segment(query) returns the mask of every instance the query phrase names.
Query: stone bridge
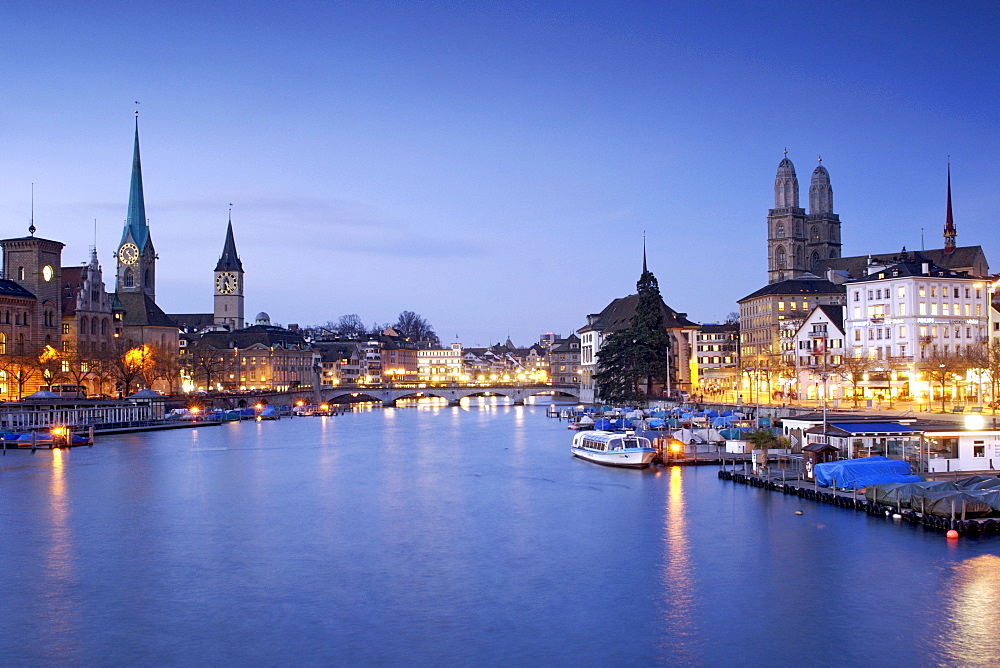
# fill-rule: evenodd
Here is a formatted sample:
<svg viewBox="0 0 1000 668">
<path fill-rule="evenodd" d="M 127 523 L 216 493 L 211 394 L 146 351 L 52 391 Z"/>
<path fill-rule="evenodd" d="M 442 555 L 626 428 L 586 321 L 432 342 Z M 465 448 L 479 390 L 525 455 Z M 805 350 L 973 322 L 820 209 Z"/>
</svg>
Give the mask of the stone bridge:
<svg viewBox="0 0 1000 668">
<path fill-rule="evenodd" d="M 301 400 L 311 404 L 338 403 L 379 402 L 384 406 L 393 406 L 397 400 L 433 397 L 446 399 L 449 405 L 458 405 L 463 398 L 479 396 L 500 396 L 508 398 L 515 405 L 524 404 L 525 399 L 535 395 L 552 393 L 568 397 L 580 398 L 579 386 L 568 384 L 523 384 L 488 386 L 443 385 L 422 387 L 411 385 L 404 387 L 388 384 L 379 386 L 350 386 L 322 388 L 318 391 L 307 389 L 285 392 L 264 392 L 247 395 L 234 395 L 213 397 L 213 404 L 218 408 L 235 408 L 251 406 L 260 401 L 275 405 L 292 405 Z"/>
</svg>

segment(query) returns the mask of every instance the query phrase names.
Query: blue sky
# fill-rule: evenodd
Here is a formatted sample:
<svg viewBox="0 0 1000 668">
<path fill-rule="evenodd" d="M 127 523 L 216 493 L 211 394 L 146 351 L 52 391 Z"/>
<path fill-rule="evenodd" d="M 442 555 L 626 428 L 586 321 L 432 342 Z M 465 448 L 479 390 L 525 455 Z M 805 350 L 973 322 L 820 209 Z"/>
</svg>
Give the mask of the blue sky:
<svg viewBox="0 0 1000 668">
<path fill-rule="evenodd" d="M 229 206 L 245 271 L 248 316 L 266 310 L 277 323 L 319 324 L 355 312 L 367 323 L 394 321 L 402 309 L 424 315 L 444 341 L 483 346 L 507 338 L 525 346 L 547 331 L 569 334 L 614 298 L 635 291 L 645 230 L 649 262 L 668 304 L 700 323 L 722 320 L 739 299 L 766 283 L 766 213 L 773 204 L 773 175 L 786 147 L 799 175 L 803 206 L 818 154 L 830 172 L 846 255 L 921 248 L 941 247 L 947 155 L 951 154 L 954 206 L 959 245 L 982 245 L 995 270 L 1000 266 L 995 214 L 1000 207 L 996 30 L 1000 3 L 414 2 L 5 3 L 0 9 L 0 230 L 9 237 L 26 234 L 34 182 L 37 235 L 65 242 L 63 265 L 84 263 L 95 240 L 108 279 L 126 213 L 135 100 L 140 100 L 140 133 L 147 214 L 158 253 L 157 302 L 168 312 L 210 312 L 213 270 L 222 249 Z"/>
</svg>

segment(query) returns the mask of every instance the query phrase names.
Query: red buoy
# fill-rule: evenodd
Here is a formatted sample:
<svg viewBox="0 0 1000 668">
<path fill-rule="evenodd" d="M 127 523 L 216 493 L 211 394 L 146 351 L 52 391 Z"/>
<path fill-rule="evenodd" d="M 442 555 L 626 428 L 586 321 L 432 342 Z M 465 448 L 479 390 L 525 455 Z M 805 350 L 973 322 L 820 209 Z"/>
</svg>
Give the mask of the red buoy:
<svg viewBox="0 0 1000 668">
<path fill-rule="evenodd" d="M 946 535 L 948 539 L 956 539 L 959 537 L 959 533 L 956 530 L 952 529 L 948 531 Z"/>
</svg>

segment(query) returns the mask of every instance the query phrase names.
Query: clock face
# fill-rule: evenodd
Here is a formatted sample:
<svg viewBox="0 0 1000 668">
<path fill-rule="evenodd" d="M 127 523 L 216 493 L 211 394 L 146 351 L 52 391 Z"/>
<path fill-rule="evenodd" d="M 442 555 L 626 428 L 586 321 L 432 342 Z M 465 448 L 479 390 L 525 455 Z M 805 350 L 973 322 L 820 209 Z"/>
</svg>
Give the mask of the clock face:
<svg viewBox="0 0 1000 668">
<path fill-rule="evenodd" d="M 232 272 L 222 272 L 217 275 L 216 280 L 216 289 L 221 294 L 230 294 L 236 291 L 238 286 L 237 276 Z"/>
<path fill-rule="evenodd" d="M 139 257 L 139 252 L 137 246 L 130 242 L 121 246 L 118 253 L 118 256 L 122 263 L 129 265 L 136 264 Z"/>
<path fill-rule="evenodd" d="M 45 265 L 42 269 L 42 276 L 44 281 L 48 282 L 52 280 L 54 274 L 53 269 L 50 265 Z"/>
</svg>

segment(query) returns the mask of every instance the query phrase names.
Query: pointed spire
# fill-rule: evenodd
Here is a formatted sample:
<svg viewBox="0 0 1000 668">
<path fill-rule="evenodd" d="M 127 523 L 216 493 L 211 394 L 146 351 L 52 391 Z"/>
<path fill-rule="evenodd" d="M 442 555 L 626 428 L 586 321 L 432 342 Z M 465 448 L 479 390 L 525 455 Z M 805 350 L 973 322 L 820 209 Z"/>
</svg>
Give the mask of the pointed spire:
<svg viewBox="0 0 1000 668">
<path fill-rule="evenodd" d="M 131 232 L 132 239 L 141 252 L 145 247 L 149 237 L 148 227 L 145 210 L 141 170 L 138 130 L 138 112 L 136 112 L 133 160 L 129 196 L 128 213 L 121 243 L 125 242 L 127 235 Z"/>
<path fill-rule="evenodd" d="M 943 235 L 945 240 L 944 247 L 944 253 L 949 254 L 954 253 L 956 246 L 955 241 L 957 234 L 953 219 L 950 174 L 950 156 L 949 156 L 947 176 L 947 192 L 946 221 Z"/>
<path fill-rule="evenodd" d="M 214 271 L 243 271 L 242 264 L 237 252 L 231 219 L 231 209 L 230 211 L 226 237 L 222 254 Z"/>
<path fill-rule="evenodd" d="M 36 231 L 36 228 L 34 224 L 33 187 L 33 182 L 31 185 L 31 217 L 29 226 L 28 230 L 30 235 L 33 236 Z"/>
<path fill-rule="evenodd" d="M 642 273 L 644 274 L 648 272 L 647 265 L 646 250 L 646 246 L 645 231 L 643 234 L 643 262 Z"/>
</svg>

